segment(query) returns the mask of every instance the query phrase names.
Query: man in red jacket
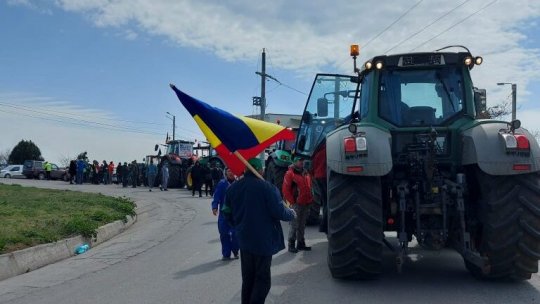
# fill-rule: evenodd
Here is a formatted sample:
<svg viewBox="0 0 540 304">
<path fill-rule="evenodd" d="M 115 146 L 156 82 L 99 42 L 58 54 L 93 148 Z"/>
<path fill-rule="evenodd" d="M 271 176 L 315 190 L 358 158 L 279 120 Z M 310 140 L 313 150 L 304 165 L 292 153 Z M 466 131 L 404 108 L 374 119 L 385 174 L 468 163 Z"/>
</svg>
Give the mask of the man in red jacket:
<svg viewBox="0 0 540 304">
<path fill-rule="evenodd" d="M 311 190 L 311 179 L 309 173 L 304 168 L 304 159 L 298 156 L 293 159 L 293 165 L 290 166 L 284 177 L 284 180 L 282 186 L 282 192 L 285 200 L 292 204 L 297 216 L 294 220 L 291 221 L 288 242 L 288 252 L 296 253 L 300 250 L 310 251 L 311 247 L 306 246 L 305 242 L 304 233 L 306 220 L 309 213 L 310 205 L 313 201 L 313 196 Z M 296 247 L 296 241 L 298 242 Z"/>
</svg>

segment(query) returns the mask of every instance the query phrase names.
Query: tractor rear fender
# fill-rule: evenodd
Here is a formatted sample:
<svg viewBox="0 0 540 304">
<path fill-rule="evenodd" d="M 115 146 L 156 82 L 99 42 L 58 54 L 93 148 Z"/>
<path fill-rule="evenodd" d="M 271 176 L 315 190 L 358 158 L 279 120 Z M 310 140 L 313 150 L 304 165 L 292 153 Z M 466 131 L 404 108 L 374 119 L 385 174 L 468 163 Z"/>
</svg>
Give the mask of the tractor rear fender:
<svg viewBox="0 0 540 304">
<path fill-rule="evenodd" d="M 367 144 L 367 153 L 363 152 L 345 153 L 344 143 L 344 139 L 354 135 L 348 130 L 348 126 L 343 126 L 335 130 L 328 134 L 326 140 L 327 164 L 328 168 L 334 172 L 342 174 L 364 176 L 382 176 L 388 174 L 393 166 L 391 150 L 391 134 L 373 126 L 359 124 L 358 127 L 357 135 L 365 137 Z"/>
<path fill-rule="evenodd" d="M 525 129 L 519 128 L 515 130 L 515 134 L 524 134 L 529 141 L 530 151 L 508 151 L 503 138 L 499 133 L 503 132 L 508 129 L 508 124 L 493 122 L 480 124 L 466 130 L 462 134 L 462 161 L 463 165 L 477 164 L 482 171 L 491 175 L 513 175 L 540 171 L 540 149 L 538 143 L 533 135 Z M 531 169 L 527 170 L 523 170 L 524 167 Z M 516 169 L 521 168 L 521 170 Z"/>
</svg>

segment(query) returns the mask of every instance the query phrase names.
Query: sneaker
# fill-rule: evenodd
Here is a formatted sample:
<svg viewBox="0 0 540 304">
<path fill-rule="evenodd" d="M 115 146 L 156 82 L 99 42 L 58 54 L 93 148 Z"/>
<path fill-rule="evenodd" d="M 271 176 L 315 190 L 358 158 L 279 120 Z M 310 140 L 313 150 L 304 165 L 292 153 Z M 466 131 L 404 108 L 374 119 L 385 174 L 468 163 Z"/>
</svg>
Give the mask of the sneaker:
<svg viewBox="0 0 540 304">
<path fill-rule="evenodd" d="M 231 260 L 231 257 L 229 257 L 223 256 L 221 260 L 223 261 L 227 261 Z"/>
<path fill-rule="evenodd" d="M 168 189 L 164 189 L 164 191 L 168 191 Z"/>
<path fill-rule="evenodd" d="M 233 253 L 234 255 L 234 259 L 239 259 L 239 257 L 238 253 Z"/>
</svg>

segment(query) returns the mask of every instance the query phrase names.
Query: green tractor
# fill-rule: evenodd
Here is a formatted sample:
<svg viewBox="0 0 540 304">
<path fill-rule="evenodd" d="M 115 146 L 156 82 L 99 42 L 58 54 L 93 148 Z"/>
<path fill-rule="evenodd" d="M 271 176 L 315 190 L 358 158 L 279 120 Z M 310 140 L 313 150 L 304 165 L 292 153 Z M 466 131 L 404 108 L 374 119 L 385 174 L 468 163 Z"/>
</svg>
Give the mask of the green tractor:
<svg viewBox="0 0 540 304">
<path fill-rule="evenodd" d="M 353 76 L 322 74 L 316 76 L 304 111 L 296 145 L 296 152 L 311 159 L 323 212 L 322 230 L 328 233 L 328 266 L 333 277 L 345 279 L 368 279 L 378 277 L 383 271 L 383 248 L 388 246 L 395 254 L 396 270 L 400 272 L 412 239 L 423 249 L 434 250 L 450 247 L 460 253 L 469 272 L 476 277 L 484 279 L 527 280 L 537 271 L 540 250 L 540 148 L 535 138 L 516 121 L 508 122 L 483 118 L 486 112 L 486 92 L 474 87 L 470 73 L 473 67 L 482 63 L 482 57 L 473 57 L 469 50 L 457 52 L 442 51 L 376 56 L 365 63 L 361 71 L 356 68 L 356 54 L 352 53 L 357 74 Z"/>
<path fill-rule="evenodd" d="M 194 142 L 182 140 L 172 140 L 167 142 L 167 150 L 166 155 L 162 156 L 159 168 L 158 176 L 161 177 L 161 167 L 165 164 L 167 164 L 169 168 L 169 175 L 168 188 L 182 188 L 186 185 L 187 173 L 188 168 L 193 164 L 192 158 L 193 154 L 193 148 Z"/>
</svg>

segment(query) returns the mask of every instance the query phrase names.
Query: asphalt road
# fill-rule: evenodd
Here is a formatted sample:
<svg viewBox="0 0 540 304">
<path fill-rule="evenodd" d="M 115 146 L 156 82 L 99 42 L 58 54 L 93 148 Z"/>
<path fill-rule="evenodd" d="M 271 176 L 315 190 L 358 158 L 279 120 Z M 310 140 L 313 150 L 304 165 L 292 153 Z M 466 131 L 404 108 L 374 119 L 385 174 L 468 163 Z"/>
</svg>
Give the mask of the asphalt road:
<svg viewBox="0 0 540 304">
<path fill-rule="evenodd" d="M 133 198 L 139 206 L 139 220 L 127 231 L 83 254 L 23 275 L 0 281 L 0 303 L 37 303 L 41 304 L 88 303 L 239 303 L 241 286 L 240 265 L 238 260 L 223 262 L 221 258 L 217 221 L 210 211 L 210 198 L 193 198 L 187 190 L 171 190 L 167 192 L 150 192 L 143 188 L 121 188 L 117 186 L 69 185 L 62 182 L 50 181 L 6 180 L 0 179 L 4 183 L 16 183 L 31 186 L 95 192 L 116 196 L 125 195 Z M 478 281 L 469 275 L 460 256 L 452 251 L 431 252 L 413 248 L 401 275 L 396 272 L 392 252 L 386 251 L 385 256 L 385 272 L 380 279 L 373 281 L 340 281 L 331 278 L 326 263 L 327 242 L 324 235 L 312 227 L 306 230 L 307 244 L 313 246 L 313 252 L 302 252 L 295 255 L 282 251 L 274 257 L 272 264 L 272 287 L 266 303 L 467 303 L 540 303 L 540 277 L 536 275 L 529 281 L 517 283 L 498 283 Z M 289 225 L 284 223 L 284 233 Z"/>
</svg>

